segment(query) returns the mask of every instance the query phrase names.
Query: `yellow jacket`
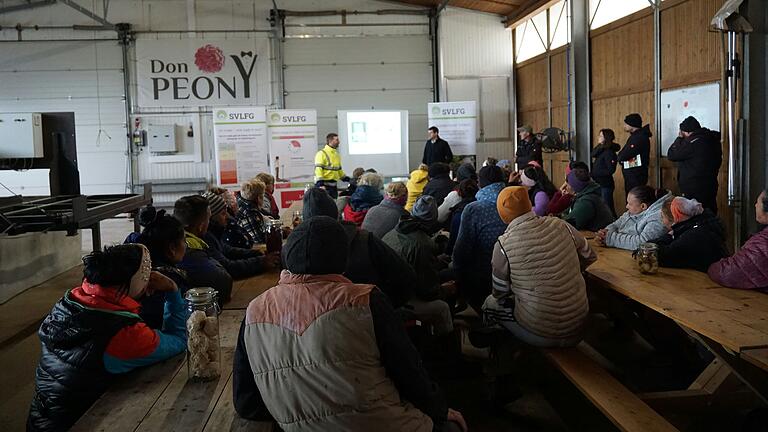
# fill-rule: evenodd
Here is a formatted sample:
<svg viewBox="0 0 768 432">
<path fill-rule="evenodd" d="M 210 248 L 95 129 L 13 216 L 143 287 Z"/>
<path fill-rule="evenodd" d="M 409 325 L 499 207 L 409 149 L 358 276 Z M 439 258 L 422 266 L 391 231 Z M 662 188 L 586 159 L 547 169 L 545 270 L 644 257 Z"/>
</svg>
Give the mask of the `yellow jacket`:
<svg viewBox="0 0 768 432">
<path fill-rule="evenodd" d="M 409 213 L 411 211 L 415 203 L 422 194 L 425 187 L 428 181 L 428 171 L 417 169 L 410 173 L 409 179 L 407 183 L 408 196 L 405 208 Z"/>
<path fill-rule="evenodd" d="M 328 181 L 336 181 L 341 179 L 346 176 L 346 175 L 342 169 L 341 158 L 338 150 L 333 148 L 326 144 L 325 147 L 317 152 L 315 158 L 315 181 L 323 180 Z"/>
</svg>

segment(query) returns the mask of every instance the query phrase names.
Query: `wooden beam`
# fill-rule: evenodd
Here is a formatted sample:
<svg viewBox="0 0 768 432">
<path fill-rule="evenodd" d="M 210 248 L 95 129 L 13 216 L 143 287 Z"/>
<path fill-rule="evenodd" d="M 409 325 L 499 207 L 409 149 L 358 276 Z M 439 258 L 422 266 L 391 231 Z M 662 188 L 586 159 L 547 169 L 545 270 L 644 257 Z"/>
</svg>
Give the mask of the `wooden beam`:
<svg viewBox="0 0 768 432">
<path fill-rule="evenodd" d="M 529 1 L 520 6 L 515 14 L 507 16 L 504 21 L 505 27 L 514 27 L 519 23 L 535 15 L 551 6 L 560 0 L 529 0 Z"/>
</svg>

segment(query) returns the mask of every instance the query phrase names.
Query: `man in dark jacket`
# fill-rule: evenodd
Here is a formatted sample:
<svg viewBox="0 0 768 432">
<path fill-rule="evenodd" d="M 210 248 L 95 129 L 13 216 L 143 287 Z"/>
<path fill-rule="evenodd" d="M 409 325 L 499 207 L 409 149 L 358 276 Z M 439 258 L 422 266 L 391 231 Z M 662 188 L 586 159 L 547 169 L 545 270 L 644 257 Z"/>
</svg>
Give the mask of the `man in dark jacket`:
<svg viewBox="0 0 768 432">
<path fill-rule="evenodd" d="M 193 195 L 180 198 L 174 205 L 174 215 L 184 226 L 187 249 L 183 259 L 177 266 L 181 269 L 186 271 L 190 285 L 194 287 L 212 287 L 217 291 L 222 302 L 229 301 L 232 289 L 232 277 L 222 265 L 214 257 L 210 246 L 203 240 L 208 230 L 211 214 L 207 199 L 200 195 Z"/>
<path fill-rule="evenodd" d="M 288 271 L 284 272 L 278 285 L 249 304 L 238 338 L 233 367 L 233 392 L 235 409 L 241 417 L 256 420 L 276 420 L 284 430 L 411 430 L 421 432 L 454 430 L 458 424 L 466 431 L 466 425 L 460 413 L 449 409 L 437 385 L 431 381 L 394 310 L 384 295 L 374 287 L 352 283 L 340 274 L 347 267 L 346 258 L 349 253 L 340 224 L 330 217 L 318 216 L 306 220 L 292 232 L 282 253 Z M 325 247 L 338 251 L 338 256 L 326 253 Z M 334 391 L 339 388 L 349 389 L 343 392 Z"/>
<path fill-rule="evenodd" d="M 376 285 L 388 296 L 392 304 L 396 308 L 403 306 L 412 296 L 416 289 L 417 276 L 411 267 L 394 251 L 378 238 L 365 230 L 361 229 L 351 222 L 340 222 L 347 238 L 349 254 L 346 258 L 347 265 L 344 275 L 355 283 L 363 283 Z M 338 210 L 336 204 L 326 191 L 318 188 L 312 188 L 305 193 L 303 200 L 303 220 L 316 216 L 326 216 L 338 220 Z M 337 256 L 338 252 L 328 248 L 328 255 Z"/>
<path fill-rule="evenodd" d="M 621 149 L 620 145 L 614 142 L 615 136 L 614 132 L 610 129 L 604 129 L 600 131 L 600 140 L 597 146 L 592 149 L 591 156 L 594 160 L 592 167 L 591 174 L 592 179 L 600 185 L 603 199 L 606 204 L 615 218 L 617 217 L 614 204 L 613 195 L 615 188 L 614 175 L 618 161 L 617 152 Z"/>
<path fill-rule="evenodd" d="M 433 325 L 436 334 L 448 334 L 454 329 L 449 305 L 443 299 L 455 293 L 455 283 L 449 282 L 441 285 L 439 275 L 440 265 L 437 257 L 441 251 L 431 237 L 437 230 L 437 206 L 433 197 L 428 195 L 422 195 L 415 204 L 409 217 L 403 218 L 396 227 L 382 238 L 383 242 L 393 250 L 414 269 L 417 275 L 415 298 L 408 303 L 414 308 L 416 316 Z"/>
<path fill-rule="evenodd" d="M 541 142 L 533 134 L 533 128 L 529 125 L 525 125 L 518 128 L 517 131 L 520 139 L 517 144 L 516 157 L 515 161 L 519 170 L 522 170 L 529 162 L 534 161 L 538 162 L 540 166 L 543 165 L 542 148 Z"/>
<path fill-rule="evenodd" d="M 423 195 L 428 195 L 434 197 L 438 207 L 442 204 L 446 197 L 456 186 L 456 182 L 450 179 L 450 167 L 447 163 L 438 162 L 430 165 L 428 170 L 429 180 L 423 191 Z"/>
<path fill-rule="evenodd" d="M 449 145 L 446 141 L 439 137 L 439 129 L 432 125 L 428 130 L 429 138 L 426 142 L 423 156 L 422 163 L 429 166 L 436 162 L 450 163 L 453 158 L 453 154 Z"/>
<path fill-rule="evenodd" d="M 670 161 L 677 162 L 678 172 L 678 183 L 683 197 L 697 199 L 706 208 L 717 214 L 717 206 L 718 174 L 722 161 L 722 150 L 720 140 L 720 132 L 702 128 L 699 122 L 693 117 L 689 115 L 680 125 L 679 135 L 668 151 L 667 157 Z"/>
<path fill-rule="evenodd" d="M 208 230 L 203 238 L 208 245 L 211 256 L 219 262 L 227 271 L 233 279 L 242 279 L 257 275 L 275 268 L 280 259 L 278 252 L 265 256 L 257 250 L 233 247 L 228 245 L 221 240 L 225 232 L 229 218 L 224 200 L 218 195 L 210 192 L 203 195 L 208 200 L 211 211 L 211 217 Z"/>
<path fill-rule="evenodd" d="M 622 165 L 622 171 L 624 179 L 625 191 L 625 195 L 628 195 L 629 191 L 635 187 L 648 184 L 650 155 L 650 137 L 652 136 L 649 125 L 642 126 L 642 119 L 640 115 L 635 112 L 626 116 L 624 120 L 624 130 L 630 134 L 626 144 L 618 153 L 618 160 Z"/>
</svg>

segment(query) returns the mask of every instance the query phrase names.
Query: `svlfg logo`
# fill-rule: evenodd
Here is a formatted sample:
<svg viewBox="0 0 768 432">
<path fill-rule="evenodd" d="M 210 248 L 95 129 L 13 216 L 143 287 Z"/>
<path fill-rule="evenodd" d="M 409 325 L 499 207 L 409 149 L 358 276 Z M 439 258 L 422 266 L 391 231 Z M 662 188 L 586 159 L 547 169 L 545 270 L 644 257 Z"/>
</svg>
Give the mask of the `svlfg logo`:
<svg viewBox="0 0 768 432">
<path fill-rule="evenodd" d="M 225 120 L 227 119 L 227 115 L 226 111 L 222 110 L 218 110 L 220 111 L 217 111 L 216 116 L 218 120 Z"/>
<path fill-rule="evenodd" d="M 441 114 L 441 111 L 439 107 L 438 106 L 434 106 L 432 109 L 432 114 L 436 116 Z"/>
<path fill-rule="evenodd" d="M 271 121 L 277 123 L 275 122 L 280 122 L 281 118 L 281 117 L 279 113 L 272 113 L 270 117 Z"/>
</svg>

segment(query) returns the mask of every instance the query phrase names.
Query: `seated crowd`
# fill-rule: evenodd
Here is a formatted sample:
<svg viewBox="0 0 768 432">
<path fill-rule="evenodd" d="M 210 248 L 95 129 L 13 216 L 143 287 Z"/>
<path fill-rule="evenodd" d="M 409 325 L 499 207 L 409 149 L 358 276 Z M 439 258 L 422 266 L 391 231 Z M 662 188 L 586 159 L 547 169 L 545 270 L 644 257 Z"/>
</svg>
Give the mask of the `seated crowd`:
<svg viewBox="0 0 768 432">
<path fill-rule="evenodd" d="M 42 351 L 28 423 L 30 430 L 65 430 L 71 426 L 105 390 L 115 375 L 183 353 L 186 346 L 184 292 L 193 287 L 214 287 L 222 304 L 230 299 L 233 281 L 282 268 L 277 285 L 250 302 L 238 336 L 233 379 L 235 409 L 244 418 L 276 421 L 283 430 L 467 431 L 462 414 L 450 408 L 437 385 L 431 380 L 403 323 L 414 317 L 447 343 L 459 343 L 453 317 L 469 306 L 489 326 L 509 331 L 516 339 L 536 347 L 573 347 L 582 339 L 589 307 L 583 271 L 598 258 L 583 231 L 595 232 L 595 245 L 635 251 L 644 243 L 657 244 L 659 265 L 705 271 L 716 282 L 732 288 L 761 289 L 768 287 L 768 230 L 754 235 L 735 256 L 728 257 L 723 222 L 699 202 L 642 184 L 631 187 L 626 197 L 626 211 L 616 219 L 613 204 L 616 147 L 612 130 L 602 130 L 593 173 L 584 162 L 571 162 L 563 185 L 557 189 L 542 168 L 539 153 L 517 157 L 517 171 L 508 160 L 487 159 L 476 172 L 474 163 L 422 165 L 412 172 L 407 182 L 386 183 L 375 170 L 355 169 L 349 190 L 335 200 L 322 186 L 306 189 L 302 202 L 302 222 L 282 230 L 287 237 L 281 252 L 264 253 L 256 246 L 265 243 L 271 221 L 281 215 L 274 197 L 275 177 L 265 173 L 243 183 L 237 192 L 219 188 L 178 199 L 171 214 L 149 206 L 138 215 L 142 231 L 129 236 L 125 243 L 85 256 L 83 284 L 67 292 L 45 319 L 39 331 Z M 758 224 L 768 224 L 768 191 L 762 192 L 755 203 Z"/>
</svg>

